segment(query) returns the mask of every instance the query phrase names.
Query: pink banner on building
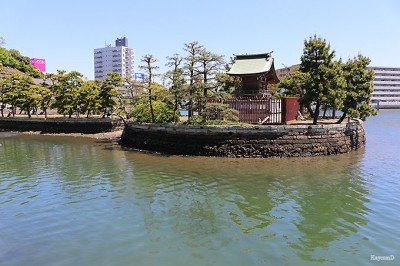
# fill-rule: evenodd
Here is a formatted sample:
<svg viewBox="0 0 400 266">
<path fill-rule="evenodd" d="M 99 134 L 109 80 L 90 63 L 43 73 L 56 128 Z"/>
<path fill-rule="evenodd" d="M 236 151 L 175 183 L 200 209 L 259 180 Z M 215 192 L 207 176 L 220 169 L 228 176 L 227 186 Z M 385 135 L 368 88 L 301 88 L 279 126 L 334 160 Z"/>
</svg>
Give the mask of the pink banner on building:
<svg viewBox="0 0 400 266">
<path fill-rule="evenodd" d="M 35 58 L 31 58 L 30 61 L 31 64 L 38 69 L 43 72 L 46 72 L 46 61 L 45 59 Z"/>
</svg>

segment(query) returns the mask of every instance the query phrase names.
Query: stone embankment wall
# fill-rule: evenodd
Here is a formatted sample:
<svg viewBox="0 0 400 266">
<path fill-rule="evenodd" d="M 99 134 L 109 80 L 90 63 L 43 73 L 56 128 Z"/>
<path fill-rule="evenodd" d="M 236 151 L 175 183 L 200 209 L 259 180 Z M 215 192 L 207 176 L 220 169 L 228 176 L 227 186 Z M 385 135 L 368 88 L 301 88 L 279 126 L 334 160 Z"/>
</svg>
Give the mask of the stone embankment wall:
<svg viewBox="0 0 400 266">
<path fill-rule="evenodd" d="M 44 133 L 75 133 L 92 134 L 112 131 L 119 126 L 121 126 L 122 122 L 118 120 L 106 119 L 88 119 L 84 118 L 80 119 L 72 118 L 71 119 L 63 118 L 38 119 L 32 118 L 0 118 L 0 131 L 38 131 Z"/>
<path fill-rule="evenodd" d="M 169 154 L 228 157 L 300 157 L 346 153 L 364 146 L 365 142 L 365 135 L 361 120 L 355 120 L 346 124 L 302 125 L 283 125 L 249 126 L 244 127 L 240 126 L 189 126 L 175 125 L 141 124 L 129 123 L 125 128 L 121 138 L 121 144 L 127 147 Z"/>
</svg>

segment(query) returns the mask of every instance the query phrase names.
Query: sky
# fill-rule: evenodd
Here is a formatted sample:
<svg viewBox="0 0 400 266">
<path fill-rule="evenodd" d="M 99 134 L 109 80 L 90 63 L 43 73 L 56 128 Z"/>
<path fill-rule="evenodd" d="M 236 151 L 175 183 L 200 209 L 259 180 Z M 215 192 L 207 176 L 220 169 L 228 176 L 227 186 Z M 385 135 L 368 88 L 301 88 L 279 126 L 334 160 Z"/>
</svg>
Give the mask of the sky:
<svg viewBox="0 0 400 266">
<path fill-rule="evenodd" d="M 94 79 L 93 49 L 104 47 L 106 43 L 114 45 L 116 38 L 127 37 L 131 48 L 135 49 L 135 70 L 139 73 L 140 58 L 146 54 L 152 54 L 158 59 L 159 73 L 166 72 L 166 57 L 178 53 L 185 56 L 183 49 L 185 43 L 197 41 L 210 51 L 224 56 L 227 61 L 235 54 L 263 53 L 272 51 L 276 69 L 299 63 L 304 45 L 304 40 L 316 35 L 327 40 L 338 57 L 346 60 L 360 53 L 370 58 L 373 66 L 400 66 L 400 1 L 394 0 L 304 0 L 298 1 L 240 0 L 172 0 L 168 1 L 158 0 L 107 0 L 57 0 L 4 0 L 0 5 L 0 34 L 6 41 L 5 48 L 18 50 L 25 56 L 46 59 L 47 72 L 54 72 L 58 69 L 79 71 L 89 79 Z"/>
</svg>

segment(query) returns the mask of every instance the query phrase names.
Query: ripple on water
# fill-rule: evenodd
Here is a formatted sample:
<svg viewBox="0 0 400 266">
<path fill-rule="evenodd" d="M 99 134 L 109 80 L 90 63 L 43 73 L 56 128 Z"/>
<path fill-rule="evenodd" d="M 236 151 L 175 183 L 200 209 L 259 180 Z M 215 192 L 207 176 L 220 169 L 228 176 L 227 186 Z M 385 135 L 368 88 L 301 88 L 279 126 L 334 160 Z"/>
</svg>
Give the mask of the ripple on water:
<svg viewBox="0 0 400 266">
<path fill-rule="evenodd" d="M 383 153 L 382 147 L 374 148 L 383 133 L 380 129 L 377 136 L 368 133 L 367 149 L 348 154 L 328 157 L 279 159 L 236 159 L 163 156 L 124 151 L 88 140 L 71 138 L 50 138 L 41 136 L 21 137 L 13 136 L 1 139 L 1 149 L 6 149 L 7 156 L 0 152 L 0 265 L 101 265 L 120 264 L 156 265 L 162 262 L 171 265 L 184 265 L 189 262 L 195 265 L 244 265 L 271 264 L 304 265 L 320 263 L 346 265 L 350 261 L 360 265 L 368 265 L 370 255 L 398 254 L 396 248 L 400 233 L 398 227 L 400 177 L 397 167 L 397 149 L 392 147 Z"/>
</svg>

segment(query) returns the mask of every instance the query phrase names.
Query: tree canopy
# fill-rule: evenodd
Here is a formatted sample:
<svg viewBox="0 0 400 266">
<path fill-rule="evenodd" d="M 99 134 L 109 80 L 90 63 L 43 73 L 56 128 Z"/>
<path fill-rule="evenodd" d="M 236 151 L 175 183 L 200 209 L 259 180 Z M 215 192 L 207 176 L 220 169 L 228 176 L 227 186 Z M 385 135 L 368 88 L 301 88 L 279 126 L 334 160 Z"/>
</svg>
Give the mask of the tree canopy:
<svg viewBox="0 0 400 266">
<path fill-rule="evenodd" d="M 352 117 L 364 119 L 368 116 L 373 115 L 376 113 L 369 105 L 372 93 L 374 75 L 372 70 L 368 70 L 367 67 L 370 61 L 367 57 L 360 55 L 343 63 L 341 59 L 335 60 L 335 51 L 331 49 L 330 45 L 326 40 L 316 36 L 314 36 L 304 41 L 304 47 L 299 69 L 290 73 L 280 81 L 279 87 L 286 90 L 284 94 L 299 96 L 299 100 L 300 104 L 308 108 L 310 114 L 313 118 L 313 124 L 317 123 L 319 116 L 321 107 L 328 108 L 333 108 L 333 110 L 340 110 L 344 113 L 338 122 L 342 122 L 344 118 L 348 115 Z"/>
<path fill-rule="evenodd" d="M 0 45 L 0 63 L 3 67 L 7 67 L 19 70 L 21 72 L 26 74 L 27 75 L 37 78 L 41 77 L 42 75 L 41 71 L 37 69 L 33 66 L 30 63 L 30 58 L 22 55 L 20 53 L 18 50 L 12 49 L 8 50 Z"/>
</svg>

